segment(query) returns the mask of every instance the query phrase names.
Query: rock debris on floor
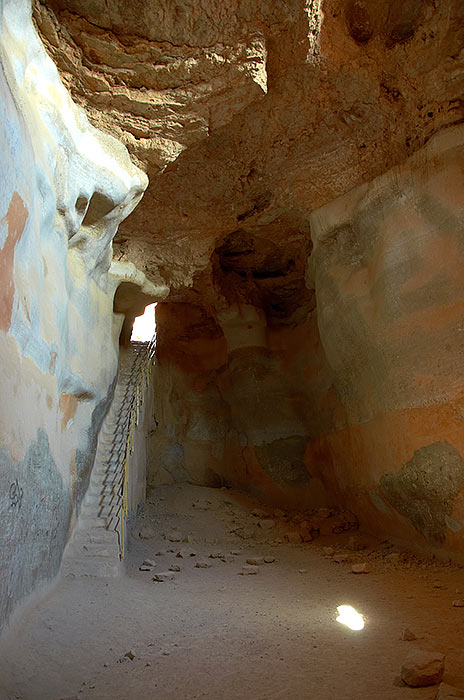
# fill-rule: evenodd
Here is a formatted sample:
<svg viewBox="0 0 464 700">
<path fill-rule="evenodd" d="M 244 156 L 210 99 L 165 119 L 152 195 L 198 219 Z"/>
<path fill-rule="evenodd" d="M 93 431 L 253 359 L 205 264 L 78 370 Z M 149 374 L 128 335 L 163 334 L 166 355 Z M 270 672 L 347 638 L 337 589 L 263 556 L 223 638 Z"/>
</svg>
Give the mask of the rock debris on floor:
<svg viewBox="0 0 464 700">
<path fill-rule="evenodd" d="M 182 485 L 160 488 L 149 497 L 138 518 L 122 577 L 114 579 L 84 577 L 64 578 L 36 605 L 28 607 L 0 644 L 0 700 L 134 700 L 173 699 L 256 700 L 361 700 L 400 700 L 463 697 L 464 679 L 464 609 L 455 605 L 464 590 L 464 568 L 444 562 L 423 561 L 384 542 L 377 542 L 361 534 L 350 514 L 327 511 L 298 514 L 267 510 L 244 496 L 229 490 Z M 352 606 L 363 617 L 364 629 L 355 632 L 337 622 L 337 606 Z"/>
</svg>

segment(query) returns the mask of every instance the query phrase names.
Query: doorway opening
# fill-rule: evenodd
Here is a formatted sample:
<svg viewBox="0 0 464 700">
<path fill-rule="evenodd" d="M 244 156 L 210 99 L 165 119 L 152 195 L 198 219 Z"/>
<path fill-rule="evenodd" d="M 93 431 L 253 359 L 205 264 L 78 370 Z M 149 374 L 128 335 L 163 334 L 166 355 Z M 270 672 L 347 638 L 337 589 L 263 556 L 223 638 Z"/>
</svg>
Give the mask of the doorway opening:
<svg viewBox="0 0 464 700">
<path fill-rule="evenodd" d="M 133 324 L 131 337 L 131 341 L 136 341 L 145 342 L 151 340 L 154 336 L 156 332 L 156 323 L 155 312 L 156 302 L 147 306 L 146 307 L 143 315 L 136 317 Z"/>
</svg>

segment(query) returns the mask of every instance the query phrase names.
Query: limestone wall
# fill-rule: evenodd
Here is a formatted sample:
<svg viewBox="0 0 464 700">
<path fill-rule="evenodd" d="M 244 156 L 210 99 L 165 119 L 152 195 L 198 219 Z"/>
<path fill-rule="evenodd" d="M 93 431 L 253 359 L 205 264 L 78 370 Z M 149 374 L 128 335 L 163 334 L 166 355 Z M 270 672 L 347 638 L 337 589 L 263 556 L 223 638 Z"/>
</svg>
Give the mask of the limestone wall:
<svg viewBox="0 0 464 700">
<path fill-rule="evenodd" d="M 0 627 L 17 604 L 39 584 L 56 575 L 67 534 L 89 477 L 97 432 L 109 399 L 117 365 L 117 340 L 122 320 L 113 314 L 113 295 L 119 280 L 110 273 L 111 242 L 120 221 L 129 214 L 142 195 L 148 180 L 132 165 L 124 148 L 110 137 L 95 131 L 81 110 L 76 108 L 60 81 L 55 66 L 46 55 L 31 23 L 30 4 L 24 0 L 0 1 L 0 111 L 0 378 L 2 399 L 0 409 Z"/>
<path fill-rule="evenodd" d="M 464 128 L 454 127 L 435 136 L 426 146 L 404 164 L 315 212 L 310 220 L 314 247 L 308 278 L 316 288 L 319 330 L 327 361 L 333 373 L 333 385 L 340 407 L 334 417 L 334 430 L 310 442 L 308 449 L 308 465 L 325 473 L 325 478 L 371 527 L 421 544 L 429 544 L 464 552 L 464 194 Z"/>
<path fill-rule="evenodd" d="M 464 553 L 464 252 L 463 127 L 455 127 L 440 133 L 405 163 L 312 213 L 309 225 L 314 248 L 308 260 L 307 287 L 316 291 L 316 309 L 279 318 L 268 309 L 244 303 L 224 305 L 229 277 L 217 291 L 219 311 L 195 304 L 161 303 L 157 309 L 159 348 L 157 415 L 160 425 L 153 438 L 152 484 L 175 479 L 240 486 L 273 503 L 299 506 L 346 505 L 373 531 L 423 547 Z M 254 268 L 237 281 L 237 289 L 243 293 Z M 242 257 L 251 259 L 249 242 Z"/>
</svg>

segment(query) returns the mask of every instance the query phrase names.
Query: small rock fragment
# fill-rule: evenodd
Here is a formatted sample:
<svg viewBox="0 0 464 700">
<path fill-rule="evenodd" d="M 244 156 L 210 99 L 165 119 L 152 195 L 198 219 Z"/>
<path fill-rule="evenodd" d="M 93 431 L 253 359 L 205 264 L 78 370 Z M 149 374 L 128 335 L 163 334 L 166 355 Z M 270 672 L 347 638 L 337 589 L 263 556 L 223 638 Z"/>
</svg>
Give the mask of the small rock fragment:
<svg viewBox="0 0 464 700">
<path fill-rule="evenodd" d="M 413 651 L 403 665 L 401 671 L 401 679 L 408 685 L 412 687 L 423 687 L 437 684 L 441 682 L 443 675 L 445 658 L 443 654 L 438 652 L 431 652 L 420 650 Z"/>
<path fill-rule="evenodd" d="M 182 534 L 178 532 L 174 531 L 170 532 L 165 535 L 165 539 L 171 542 L 181 542 L 183 539 Z"/>
<path fill-rule="evenodd" d="M 285 540 L 292 544 L 301 544 L 302 540 L 300 533 L 295 531 L 288 531 L 284 536 Z"/>
<path fill-rule="evenodd" d="M 464 599 L 457 599 L 453 601 L 453 607 L 464 607 Z"/>
<path fill-rule="evenodd" d="M 335 552 L 334 548 L 329 546 L 330 547 L 324 547 L 323 549 L 324 555 L 328 557 L 332 557 L 335 553 Z"/>
<path fill-rule="evenodd" d="M 275 557 L 268 555 L 269 556 L 264 556 L 263 561 L 264 559 L 264 563 L 269 564 L 274 563 L 275 561 Z"/>
<path fill-rule="evenodd" d="M 305 516 L 300 513 L 296 514 L 292 517 L 292 521 L 296 524 L 300 524 L 301 523 L 305 520 Z"/>
<path fill-rule="evenodd" d="M 161 556 L 165 555 L 166 551 L 167 550 L 160 550 L 155 553 L 155 556 Z"/>
<path fill-rule="evenodd" d="M 156 566 L 156 562 L 154 560 L 150 559 L 144 559 L 142 563 L 142 566 L 149 566 L 154 567 Z"/>
<path fill-rule="evenodd" d="M 234 549 L 235 550 L 231 550 L 230 553 L 231 555 L 236 556 L 240 555 L 240 550 Z"/>
<path fill-rule="evenodd" d="M 124 657 L 129 658 L 127 659 L 132 660 L 135 658 L 135 654 L 131 649 L 124 654 Z"/>
<path fill-rule="evenodd" d="M 302 541 L 305 543 L 311 542 L 313 539 L 311 532 L 310 525 L 306 522 L 302 522 L 300 526 L 298 531 L 300 535 Z"/>
<path fill-rule="evenodd" d="M 143 572 L 150 572 L 152 571 L 154 567 L 152 566 L 148 566 L 143 564 L 139 566 L 139 570 Z"/>
<path fill-rule="evenodd" d="M 161 572 L 155 575 L 152 580 L 156 582 L 161 582 L 170 581 L 175 579 L 175 573 L 170 571 L 165 571 L 167 572 Z"/>
<path fill-rule="evenodd" d="M 231 563 L 235 561 L 235 557 L 231 555 L 223 555 L 225 556 L 221 556 L 220 560 L 225 563 Z"/>
<path fill-rule="evenodd" d="M 407 627 L 405 627 L 402 631 L 401 636 L 401 640 L 406 641 L 413 641 L 417 639 L 417 636 Z"/>
<path fill-rule="evenodd" d="M 464 698 L 464 690 L 462 690 L 442 682 L 439 687 L 438 692 L 436 696 L 436 700 L 456 700 Z"/>
<path fill-rule="evenodd" d="M 364 563 L 353 564 L 351 569 L 352 573 L 357 574 L 365 574 L 370 573 L 371 569 L 370 565 L 368 563 L 364 562 Z"/>
<path fill-rule="evenodd" d="M 211 566 L 211 564 L 206 561 L 202 560 L 198 560 L 195 564 L 195 568 L 210 568 Z"/>
<path fill-rule="evenodd" d="M 274 517 L 279 518 L 281 518 L 285 516 L 285 512 L 282 509 L 276 508 L 273 513 Z"/>
<path fill-rule="evenodd" d="M 366 547 L 365 543 L 356 536 L 350 536 L 348 544 L 348 548 L 352 551 L 360 551 L 366 548 Z"/>
<path fill-rule="evenodd" d="M 256 508 L 251 511 L 251 515 L 258 518 L 263 519 L 268 518 L 269 516 L 269 512 L 264 509 Z"/>
<path fill-rule="evenodd" d="M 242 575 L 254 575 L 258 574 L 259 569 L 258 566 L 252 565 L 243 565 L 242 570 L 240 573 Z"/>
<path fill-rule="evenodd" d="M 273 519 L 267 518 L 266 519 L 262 519 L 258 520 L 258 525 L 260 528 L 269 530 L 274 528 L 276 523 Z"/>
<path fill-rule="evenodd" d="M 263 565 L 264 563 L 264 558 L 262 557 L 256 556 L 254 557 L 250 557 L 246 559 L 246 563 L 250 565 L 254 565 L 256 566 Z"/>
<path fill-rule="evenodd" d="M 319 510 L 318 508 L 317 514 L 320 518 L 324 518 L 325 519 L 330 517 L 332 513 L 330 509 L 326 508 L 320 508 Z"/>
<path fill-rule="evenodd" d="M 181 566 L 176 564 L 173 564 L 169 566 L 169 571 L 174 572 L 179 572 L 182 570 Z"/>
<path fill-rule="evenodd" d="M 349 555 L 343 554 L 337 554 L 333 556 L 332 560 L 336 562 L 337 563 L 344 563 L 348 562 L 350 558 Z"/>
<path fill-rule="evenodd" d="M 299 569 L 298 573 L 302 574 L 306 574 L 308 573 L 308 569 L 302 568 L 303 569 Z"/>
</svg>

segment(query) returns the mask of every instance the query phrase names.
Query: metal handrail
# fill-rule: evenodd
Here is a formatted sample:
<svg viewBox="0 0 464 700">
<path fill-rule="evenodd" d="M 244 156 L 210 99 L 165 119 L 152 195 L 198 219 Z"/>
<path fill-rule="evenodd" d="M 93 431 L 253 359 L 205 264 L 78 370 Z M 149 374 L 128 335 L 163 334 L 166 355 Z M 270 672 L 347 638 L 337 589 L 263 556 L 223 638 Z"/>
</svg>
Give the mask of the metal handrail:
<svg viewBox="0 0 464 700">
<path fill-rule="evenodd" d="M 111 523 L 116 517 L 115 530 L 118 535 L 120 551 L 120 557 L 124 558 L 125 538 L 125 522 L 128 512 L 127 489 L 129 477 L 129 461 L 134 449 L 134 431 L 139 422 L 140 410 L 144 403 L 145 391 L 149 383 L 150 367 L 154 364 L 156 357 L 156 332 L 149 342 L 131 341 L 131 347 L 135 352 L 135 356 L 129 371 L 125 389 L 116 421 L 110 452 L 112 458 L 115 454 L 117 464 L 121 469 L 121 474 L 118 482 L 118 499 L 116 504 L 112 503 L 113 517 L 105 523 L 108 530 Z"/>
</svg>

